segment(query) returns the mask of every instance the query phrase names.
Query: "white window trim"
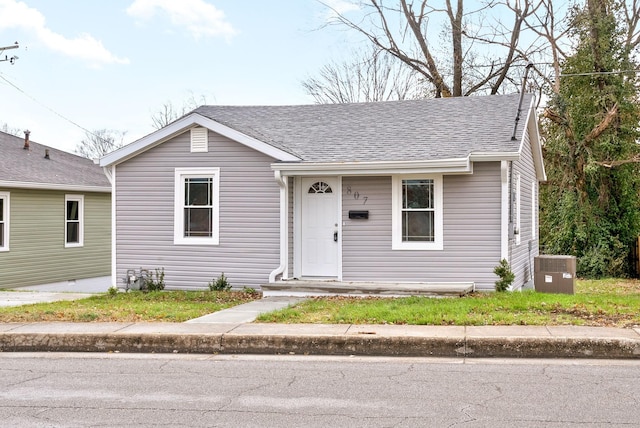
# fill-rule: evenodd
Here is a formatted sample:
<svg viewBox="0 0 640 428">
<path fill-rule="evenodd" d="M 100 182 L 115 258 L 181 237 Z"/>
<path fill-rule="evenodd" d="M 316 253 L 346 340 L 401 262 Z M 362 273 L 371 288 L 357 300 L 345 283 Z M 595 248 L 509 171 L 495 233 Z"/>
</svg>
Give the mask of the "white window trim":
<svg viewBox="0 0 640 428">
<path fill-rule="evenodd" d="M 220 168 L 175 168 L 174 187 L 174 245 L 219 245 L 219 192 Z M 200 178 L 203 177 L 209 177 L 213 178 L 213 192 L 212 237 L 184 237 L 184 178 Z"/>
<path fill-rule="evenodd" d="M 0 245 L 0 252 L 9 251 L 9 246 L 10 238 L 9 234 L 10 228 L 10 192 L 0 192 L 0 199 L 4 199 L 3 208 L 3 212 L 2 214 L 3 222 L 0 226 L 4 228 L 4 243 Z"/>
<path fill-rule="evenodd" d="M 84 247 L 84 195 L 78 195 L 68 194 L 65 195 L 64 216 L 64 236 L 65 248 Z M 72 242 L 74 243 L 67 242 L 67 205 L 68 201 L 78 201 L 78 220 L 79 218 L 78 242 Z"/>
<path fill-rule="evenodd" d="M 442 175 L 428 174 L 430 175 L 396 175 L 392 176 L 392 250 L 443 250 L 443 179 Z M 432 179 L 434 182 L 434 192 L 435 216 L 434 220 L 435 234 L 435 238 L 433 242 L 402 242 L 402 181 L 411 179 Z"/>
</svg>

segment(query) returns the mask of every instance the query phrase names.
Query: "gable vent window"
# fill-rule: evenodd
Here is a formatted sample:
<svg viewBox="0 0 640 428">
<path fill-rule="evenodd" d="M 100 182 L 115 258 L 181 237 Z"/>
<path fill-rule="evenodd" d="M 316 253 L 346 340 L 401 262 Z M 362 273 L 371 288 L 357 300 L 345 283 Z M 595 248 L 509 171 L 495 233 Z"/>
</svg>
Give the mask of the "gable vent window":
<svg viewBox="0 0 640 428">
<path fill-rule="evenodd" d="M 203 127 L 197 127 L 191 129 L 191 152 L 208 152 L 208 129 Z"/>
</svg>

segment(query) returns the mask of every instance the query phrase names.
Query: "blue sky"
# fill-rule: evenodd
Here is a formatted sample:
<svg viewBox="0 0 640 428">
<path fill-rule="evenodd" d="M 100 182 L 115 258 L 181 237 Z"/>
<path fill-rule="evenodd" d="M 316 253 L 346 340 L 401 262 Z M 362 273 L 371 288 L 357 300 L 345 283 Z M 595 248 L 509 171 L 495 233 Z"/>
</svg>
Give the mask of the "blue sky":
<svg viewBox="0 0 640 428">
<path fill-rule="evenodd" d="M 19 42 L 19 49 L 6 50 L 3 55 L 20 57 L 15 63 L 0 62 L 0 125 L 30 130 L 33 141 L 71 152 L 86 133 L 72 122 L 90 131 L 104 128 L 126 131 L 125 142 L 131 142 L 153 131 L 151 116 L 169 102 L 180 108 L 186 99 L 205 97 L 207 104 L 259 105 L 266 104 L 308 104 L 314 101 L 302 90 L 301 81 L 314 74 L 327 62 L 347 58 L 360 42 L 356 34 L 335 26 L 325 26 L 330 10 L 315 0 L 25 0 L 0 0 L 0 48 Z M 343 12 L 352 7 L 347 0 L 325 1 Z"/>
</svg>

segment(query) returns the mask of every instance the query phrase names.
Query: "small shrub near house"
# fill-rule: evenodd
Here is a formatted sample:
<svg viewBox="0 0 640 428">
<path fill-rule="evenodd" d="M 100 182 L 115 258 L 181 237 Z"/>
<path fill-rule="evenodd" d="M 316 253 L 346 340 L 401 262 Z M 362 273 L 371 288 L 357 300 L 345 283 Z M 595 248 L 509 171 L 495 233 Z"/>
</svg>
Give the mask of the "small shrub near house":
<svg viewBox="0 0 640 428">
<path fill-rule="evenodd" d="M 494 269 L 493 273 L 500 278 L 495 283 L 495 290 L 499 292 L 507 291 L 510 286 L 513 282 L 515 278 L 515 274 L 513 273 L 509 264 L 506 259 L 502 259 L 498 265 Z"/>
<path fill-rule="evenodd" d="M 220 273 L 222 274 L 216 279 L 213 279 L 212 281 L 208 283 L 208 287 L 210 291 L 228 291 L 231 289 L 231 285 L 228 280 L 224 273 Z"/>
<path fill-rule="evenodd" d="M 146 271 L 144 279 L 144 291 L 159 291 L 164 290 L 165 286 L 164 276 L 165 278 L 164 268 L 156 268 L 154 272 L 150 271 Z"/>
</svg>

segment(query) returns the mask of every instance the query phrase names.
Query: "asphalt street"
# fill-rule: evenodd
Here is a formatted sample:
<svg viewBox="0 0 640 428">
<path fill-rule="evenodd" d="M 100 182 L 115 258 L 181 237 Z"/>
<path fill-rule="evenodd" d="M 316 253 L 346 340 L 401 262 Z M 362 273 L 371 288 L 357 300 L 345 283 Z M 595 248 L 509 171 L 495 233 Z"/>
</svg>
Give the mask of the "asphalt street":
<svg viewBox="0 0 640 428">
<path fill-rule="evenodd" d="M 0 353 L 0 419 L 5 427 L 118 427 L 122 426 L 153 427 L 178 426 L 201 427 L 298 427 L 530 427 L 636 427 L 640 418 L 640 361 L 584 360 L 427 359 L 421 358 L 274 356 L 78 354 Z"/>
</svg>

